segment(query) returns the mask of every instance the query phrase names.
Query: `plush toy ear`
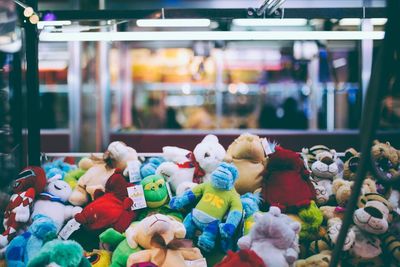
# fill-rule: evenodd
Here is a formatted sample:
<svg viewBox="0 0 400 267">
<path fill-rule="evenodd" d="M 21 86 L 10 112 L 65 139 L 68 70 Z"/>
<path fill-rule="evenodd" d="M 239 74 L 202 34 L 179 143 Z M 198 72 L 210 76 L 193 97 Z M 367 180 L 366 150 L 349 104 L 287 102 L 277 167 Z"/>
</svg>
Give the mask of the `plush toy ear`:
<svg viewBox="0 0 400 267">
<path fill-rule="evenodd" d="M 206 136 L 205 136 L 203 140 L 200 142 L 204 143 L 202 142 L 213 143 L 219 143 L 218 137 L 214 135 L 210 134 Z"/>
<path fill-rule="evenodd" d="M 301 228 L 301 226 L 299 222 L 294 222 L 290 224 L 290 226 L 296 233 L 297 234 L 300 232 Z"/>
<path fill-rule="evenodd" d="M 269 213 L 275 216 L 279 216 L 281 214 L 281 210 L 277 207 L 273 206 L 271 206 L 269 210 Z"/>
<path fill-rule="evenodd" d="M 309 154 L 309 149 L 307 148 L 302 148 L 302 153 L 305 154 Z"/>
<path fill-rule="evenodd" d="M 346 150 L 345 153 L 344 160 L 346 161 L 350 159 L 350 158 L 355 156 L 357 153 L 355 149 L 351 148 L 350 148 Z"/>
<path fill-rule="evenodd" d="M 138 246 L 137 242 L 136 241 L 137 233 L 136 228 L 134 225 L 133 227 L 129 227 L 125 232 L 126 238 L 128 244 L 132 249 L 136 249 Z"/>
</svg>

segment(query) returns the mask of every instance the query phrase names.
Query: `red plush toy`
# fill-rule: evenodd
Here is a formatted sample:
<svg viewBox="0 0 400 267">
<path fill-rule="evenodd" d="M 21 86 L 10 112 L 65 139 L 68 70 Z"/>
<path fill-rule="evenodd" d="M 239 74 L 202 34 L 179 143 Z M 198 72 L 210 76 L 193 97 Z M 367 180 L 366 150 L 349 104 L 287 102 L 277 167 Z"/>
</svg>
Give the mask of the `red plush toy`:
<svg viewBox="0 0 400 267">
<path fill-rule="evenodd" d="M 284 211 L 296 211 L 300 208 L 309 206 L 311 200 L 315 200 L 316 194 L 314 187 L 309 177 L 310 173 L 305 167 L 304 162 L 299 154 L 293 151 L 277 146 L 274 153 L 272 153 L 269 157 L 266 174 L 265 173 L 262 189 L 262 197 L 267 205 L 280 207 L 279 208 Z"/>
<path fill-rule="evenodd" d="M 41 167 L 29 166 L 21 171 L 14 183 L 13 188 L 13 193 L 7 206 L 4 215 L 4 220 L 3 224 L 6 229 L 0 237 L 0 248 L 5 247 L 11 239 L 15 237 L 18 233 L 18 232 L 30 218 L 32 205 L 35 197 L 43 191 L 46 185 L 46 178 L 44 170 Z"/>
<path fill-rule="evenodd" d="M 97 230 L 111 227 L 120 232 L 124 232 L 134 219 L 135 219 L 136 215 L 135 211 L 131 210 L 133 202 L 128 196 L 127 188 L 133 185 L 127 182 L 122 174 L 122 170 L 116 169 L 113 175 L 108 180 L 105 186 L 105 193 L 96 191 L 94 201 L 90 203 L 79 213 L 75 215 L 75 220 L 90 230 Z"/>
<path fill-rule="evenodd" d="M 233 266 L 238 267 L 266 267 L 263 261 L 254 251 L 250 250 L 241 250 L 237 252 L 228 251 L 228 253 L 226 257 L 219 263 L 214 266 L 215 267 L 229 267 Z"/>
</svg>

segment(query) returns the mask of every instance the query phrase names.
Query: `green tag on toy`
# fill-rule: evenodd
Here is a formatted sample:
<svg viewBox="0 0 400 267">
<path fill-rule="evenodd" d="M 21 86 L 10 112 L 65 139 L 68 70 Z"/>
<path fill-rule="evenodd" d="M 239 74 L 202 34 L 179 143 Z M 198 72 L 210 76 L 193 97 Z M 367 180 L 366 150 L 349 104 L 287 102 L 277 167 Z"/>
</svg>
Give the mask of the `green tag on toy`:
<svg viewBox="0 0 400 267">
<path fill-rule="evenodd" d="M 139 184 L 127 188 L 128 194 L 128 195 L 133 201 L 132 210 L 136 210 L 145 208 L 147 207 L 146 200 L 145 201 L 143 186 L 140 184 Z"/>
</svg>

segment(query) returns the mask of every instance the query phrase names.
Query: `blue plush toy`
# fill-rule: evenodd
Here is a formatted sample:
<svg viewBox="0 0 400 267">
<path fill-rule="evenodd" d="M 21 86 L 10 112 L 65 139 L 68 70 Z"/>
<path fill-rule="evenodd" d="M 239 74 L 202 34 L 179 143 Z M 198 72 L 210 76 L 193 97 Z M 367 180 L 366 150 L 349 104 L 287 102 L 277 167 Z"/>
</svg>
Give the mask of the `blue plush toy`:
<svg viewBox="0 0 400 267">
<path fill-rule="evenodd" d="M 195 202 L 200 199 L 197 205 L 185 218 L 183 222 L 187 231 L 186 238 L 193 238 L 197 229 L 201 230 L 202 232 L 198 239 L 198 246 L 202 249 L 207 252 L 211 251 L 215 246 L 215 242 L 220 232 L 223 241 L 224 239 L 228 245 L 234 234 L 241 220 L 242 216 L 242 204 L 239 195 L 234 188 L 234 184 L 238 177 L 238 171 L 234 165 L 223 162 L 219 166 L 211 175 L 210 181 L 196 186 L 182 195 L 172 198 L 170 202 L 171 209 L 180 209 L 187 205 Z M 228 213 L 226 223 L 222 223 L 223 218 Z"/>
<path fill-rule="evenodd" d="M 33 258 L 39 251 L 45 242 L 49 240 L 53 239 L 57 237 L 57 227 L 53 220 L 46 216 L 41 215 L 37 215 L 33 217 L 33 221 L 31 225 L 26 232 L 16 237 L 11 241 L 6 250 L 5 255 L 6 261 L 8 267 L 24 267 L 28 265 L 29 260 Z"/>
<path fill-rule="evenodd" d="M 160 164 L 164 162 L 165 161 L 163 158 L 159 157 L 152 157 L 142 164 L 140 168 L 140 174 L 142 179 L 155 174 L 156 170 Z"/>
<path fill-rule="evenodd" d="M 47 178 L 51 178 L 55 176 L 56 175 L 60 175 L 62 180 L 63 179 L 64 179 L 65 174 L 72 170 L 76 170 L 78 166 L 69 164 L 63 161 L 63 157 L 59 159 L 55 160 L 54 161 L 45 163 L 42 167 L 45 171 L 46 175 Z"/>
<path fill-rule="evenodd" d="M 244 219 L 243 234 L 241 235 L 247 235 L 253 226 L 255 222 L 253 215 L 256 213 L 260 213 L 259 206 L 262 200 L 259 193 L 247 193 L 241 196 L 241 201 L 243 206 L 244 212 Z"/>
</svg>

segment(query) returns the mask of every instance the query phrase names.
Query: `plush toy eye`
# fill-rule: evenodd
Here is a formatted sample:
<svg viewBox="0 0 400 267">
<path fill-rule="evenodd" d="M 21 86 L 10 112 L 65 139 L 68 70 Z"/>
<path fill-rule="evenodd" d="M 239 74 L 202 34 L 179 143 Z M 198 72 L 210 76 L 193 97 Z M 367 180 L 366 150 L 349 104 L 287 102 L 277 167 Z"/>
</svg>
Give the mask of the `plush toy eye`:
<svg viewBox="0 0 400 267">
<path fill-rule="evenodd" d="M 210 157 L 210 155 L 207 151 L 204 155 L 205 158 Z"/>
<path fill-rule="evenodd" d="M 154 190 L 154 183 L 149 183 L 145 185 L 144 190 L 150 191 L 148 190 Z"/>
<path fill-rule="evenodd" d="M 155 184 L 157 186 L 159 187 L 157 188 L 162 188 L 163 187 L 165 183 L 164 179 L 160 179 L 156 181 Z"/>
</svg>

